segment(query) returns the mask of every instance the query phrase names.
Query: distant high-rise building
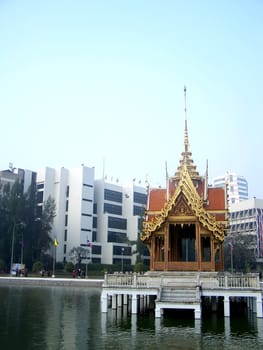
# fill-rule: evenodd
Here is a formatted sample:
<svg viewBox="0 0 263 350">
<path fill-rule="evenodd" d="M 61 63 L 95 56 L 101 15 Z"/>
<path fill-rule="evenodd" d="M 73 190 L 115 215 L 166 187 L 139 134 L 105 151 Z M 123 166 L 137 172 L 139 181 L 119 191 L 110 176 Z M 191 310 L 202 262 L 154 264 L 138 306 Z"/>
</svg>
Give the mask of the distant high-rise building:
<svg viewBox="0 0 263 350">
<path fill-rule="evenodd" d="M 9 184 L 12 188 L 12 186 L 17 180 L 21 185 L 21 192 L 26 193 L 30 186 L 36 184 L 36 176 L 37 176 L 36 172 L 30 170 L 22 169 L 18 168 L 18 169 L 12 167 L 6 170 L 4 170 L 0 171 L 0 192 L 4 187 L 4 186 Z"/>
<path fill-rule="evenodd" d="M 130 265 L 136 263 L 136 254 L 133 253 L 132 243 L 138 240 L 140 232 L 142 228 L 142 222 L 147 200 L 146 189 L 140 186 L 136 186 L 133 181 L 131 185 L 123 186 L 111 182 L 107 182 L 103 179 L 95 181 L 95 195 L 94 200 L 96 211 L 96 239 L 101 243 L 102 249 L 102 263 L 107 264 L 125 264 Z"/>
<path fill-rule="evenodd" d="M 236 203 L 230 206 L 230 217 L 228 239 L 231 240 L 231 238 L 246 236 L 250 236 L 249 245 L 245 248 L 252 249 L 255 256 L 257 260 L 263 261 L 263 200 L 254 198 L 254 199 L 245 200 L 239 203 Z"/>
<path fill-rule="evenodd" d="M 134 180 L 130 186 L 123 186 L 112 182 L 108 182 L 104 179 L 100 180 L 94 180 L 95 169 L 84 166 L 74 169 L 68 169 L 64 168 L 56 169 L 46 167 L 38 172 L 37 180 L 38 208 L 40 212 L 49 197 L 54 199 L 56 206 L 56 214 L 51 235 L 52 240 L 57 239 L 58 243 L 56 250 L 56 261 L 64 262 L 69 260 L 69 252 L 75 247 L 86 246 L 89 251 L 89 258 L 92 263 L 115 264 L 130 265 L 136 262 L 134 243 L 138 238 L 141 227 L 147 200 L 146 189 L 135 185 Z"/>
<path fill-rule="evenodd" d="M 86 244 L 88 241 L 92 242 L 93 216 L 94 178 L 94 168 L 82 166 L 74 169 L 67 169 L 63 167 L 59 169 L 55 169 L 47 167 L 39 171 L 37 177 L 38 205 L 40 211 L 49 197 L 54 199 L 56 206 L 56 215 L 54 219 L 54 223 L 51 235 L 52 240 L 57 239 L 58 245 L 56 251 L 56 260 L 60 262 L 67 261 L 68 254 L 73 247 L 78 247 L 82 244 Z"/>
<path fill-rule="evenodd" d="M 213 187 L 221 187 L 226 188 L 229 202 L 230 205 L 248 199 L 248 183 L 246 179 L 242 176 L 240 176 L 234 173 L 228 173 L 228 172 L 224 175 L 213 178 Z"/>
</svg>

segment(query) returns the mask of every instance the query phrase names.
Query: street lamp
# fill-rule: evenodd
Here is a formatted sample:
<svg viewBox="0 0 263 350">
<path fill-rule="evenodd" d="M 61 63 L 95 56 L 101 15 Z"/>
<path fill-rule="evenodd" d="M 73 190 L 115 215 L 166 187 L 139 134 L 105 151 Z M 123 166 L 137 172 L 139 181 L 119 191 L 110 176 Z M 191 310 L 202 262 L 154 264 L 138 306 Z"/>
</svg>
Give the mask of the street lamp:
<svg viewBox="0 0 263 350">
<path fill-rule="evenodd" d="M 16 227 L 21 225 L 22 226 L 26 225 L 23 222 L 17 223 L 14 222 L 12 233 L 12 237 L 11 250 L 11 255 L 10 270 L 10 274 L 12 277 L 12 271 L 14 255 L 14 245 L 15 235 L 15 231 Z M 22 257 L 21 255 L 21 259 L 22 261 Z M 21 251 L 22 253 L 22 250 Z"/>
<path fill-rule="evenodd" d="M 124 248 L 121 248 L 122 252 L 121 250 L 122 260 L 121 259 L 122 266 L 121 270 L 123 273 L 123 260 Z"/>
</svg>

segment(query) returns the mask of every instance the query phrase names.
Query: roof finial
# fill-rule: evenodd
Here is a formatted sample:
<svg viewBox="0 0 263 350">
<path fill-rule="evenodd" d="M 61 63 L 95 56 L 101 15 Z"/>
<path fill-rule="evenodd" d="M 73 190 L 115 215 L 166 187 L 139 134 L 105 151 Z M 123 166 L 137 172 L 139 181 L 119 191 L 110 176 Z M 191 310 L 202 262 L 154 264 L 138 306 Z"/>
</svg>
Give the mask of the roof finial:
<svg viewBox="0 0 263 350">
<path fill-rule="evenodd" d="M 183 166 L 186 166 L 191 177 L 192 178 L 199 179 L 200 177 L 197 171 L 196 172 L 196 167 L 193 162 L 192 158 L 192 154 L 190 150 L 190 147 L 188 137 L 187 118 L 186 97 L 186 86 L 184 86 L 184 99 L 185 107 L 184 105 L 185 117 L 184 140 L 184 148 L 182 154 L 182 158 L 179 166 L 176 173 L 175 174 L 175 178 L 180 178 L 182 172 Z"/>
<path fill-rule="evenodd" d="M 189 148 L 188 132 L 187 123 L 187 116 L 186 99 L 186 92 L 187 90 L 185 85 L 184 87 L 184 97 L 185 109 L 184 107 L 185 115 L 185 125 L 184 136 L 184 140 L 185 152 L 188 152 Z"/>
</svg>

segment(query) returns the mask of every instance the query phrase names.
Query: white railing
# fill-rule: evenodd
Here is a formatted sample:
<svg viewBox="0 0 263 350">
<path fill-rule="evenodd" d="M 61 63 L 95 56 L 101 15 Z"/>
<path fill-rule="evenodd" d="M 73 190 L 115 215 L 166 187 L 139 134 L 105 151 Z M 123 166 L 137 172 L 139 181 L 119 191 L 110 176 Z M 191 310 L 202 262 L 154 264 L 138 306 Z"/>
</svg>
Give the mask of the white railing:
<svg viewBox="0 0 263 350">
<path fill-rule="evenodd" d="M 161 274 L 155 276 L 151 276 L 138 273 L 121 273 L 107 274 L 106 272 L 104 279 L 103 287 L 121 287 L 123 288 L 127 287 L 132 288 L 159 288 L 165 286 L 190 286 L 188 287 L 200 286 L 203 288 L 212 289 L 216 288 L 217 289 L 260 289 L 259 274 L 240 274 L 218 273 L 197 273 L 194 278 L 192 274 L 191 276 L 184 275 L 186 276 L 165 276 Z"/>
<path fill-rule="evenodd" d="M 239 288 L 243 289 L 247 288 L 251 289 L 252 288 L 260 289 L 259 276 L 258 274 L 254 274 L 250 273 L 252 274 L 227 274 L 218 277 L 219 285 L 220 288 L 226 288 L 230 289 L 235 288 L 233 289 Z"/>
</svg>

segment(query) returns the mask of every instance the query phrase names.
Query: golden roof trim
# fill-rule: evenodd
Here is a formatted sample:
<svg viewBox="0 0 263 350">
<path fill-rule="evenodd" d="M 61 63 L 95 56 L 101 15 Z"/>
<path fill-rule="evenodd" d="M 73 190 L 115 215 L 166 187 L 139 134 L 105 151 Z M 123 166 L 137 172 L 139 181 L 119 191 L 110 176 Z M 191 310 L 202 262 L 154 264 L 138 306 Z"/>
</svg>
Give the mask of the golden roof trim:
<svg viewBox="0 0 263 350">
<path fill-rule="evenodd" d="M 158 230 L 168 217 L 169 213 L 174 206 L 177 198 L 181 192 L 185 197 L 189 206 L 200 222 L 203 226 L 205 228 L 212 232 L 214 237 L 220 241 L 224 241 L 224 228 L 222 224 L 216 222 L 215 216 L 212 215 L 207 211 L 203 208 L 203 201 L 197 192 L 189 173 L 185 163 L 182 170 L 181 178 L 177 187 L 172 197 L 170 197 L 169 201 L 165 203 L 164 207 L 161 211 L 160 215 L 156 217 L 151 221 L 144 221 L 143 226 L 143 232 L 141 238 L 144 241 L 150 238 L 152 232 Z"/>
</svg>

